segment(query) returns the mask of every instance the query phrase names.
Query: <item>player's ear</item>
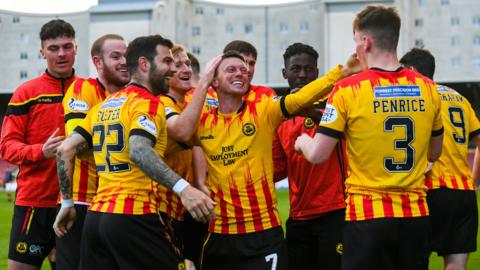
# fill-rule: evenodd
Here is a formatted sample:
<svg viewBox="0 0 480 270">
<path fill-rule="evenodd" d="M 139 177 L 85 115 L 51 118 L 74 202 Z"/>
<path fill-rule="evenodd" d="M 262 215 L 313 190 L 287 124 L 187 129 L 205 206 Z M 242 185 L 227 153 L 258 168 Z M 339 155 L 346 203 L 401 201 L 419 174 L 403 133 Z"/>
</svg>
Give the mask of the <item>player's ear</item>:
<svg viewBox="0 0 480 270">
<path fill-rule="evenodd" d="M 219 85 L 218 79 L 216 78 L 213 79 L 211 84 L 213 88 L 217 89 Z"/>
<path fill-rule="evenodd" d="M 284 68 L 282 68 L 282 74 L 284 79 L 287 79 L 286 73 L 286 69 Z"/>
</svg>

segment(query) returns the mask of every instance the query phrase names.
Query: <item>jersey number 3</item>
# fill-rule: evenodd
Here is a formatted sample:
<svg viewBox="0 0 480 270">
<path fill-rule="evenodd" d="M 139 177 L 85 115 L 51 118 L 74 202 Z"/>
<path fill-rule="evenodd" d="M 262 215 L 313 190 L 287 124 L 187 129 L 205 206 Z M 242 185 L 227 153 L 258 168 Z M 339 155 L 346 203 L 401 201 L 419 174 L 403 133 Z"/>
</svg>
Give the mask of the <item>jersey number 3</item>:
<svg viewBox="0 0 480 270">
<path fill-rule="evenodd" d="M 385 120 L 384 125 L 384 132 L 393 132 L 396 127 L 402 127 L 405 131 L 405 137 L 400 140 L 394 140 L 394 150 L 403 150 L 405 154 L 404 162 L 395 162 L 393 157 L 384 157 L 384 167 L 387 171 L 392 172 L 408 172 L 413 168 L 414 162 L 415 151 L 411 144 L 414 139 L 414 124 L 413 120 L 409 117 L 390 117 Z"/>
</svg>

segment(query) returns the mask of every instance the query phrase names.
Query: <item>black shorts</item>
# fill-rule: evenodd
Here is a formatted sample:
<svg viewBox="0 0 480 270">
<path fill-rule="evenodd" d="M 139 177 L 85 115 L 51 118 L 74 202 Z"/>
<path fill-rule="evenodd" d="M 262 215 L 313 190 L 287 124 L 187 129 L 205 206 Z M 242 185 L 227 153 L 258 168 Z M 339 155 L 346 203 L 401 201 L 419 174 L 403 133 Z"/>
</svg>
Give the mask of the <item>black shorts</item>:
<svg viewBox="0 0 480 270">
<path fill-rule="evenodd" d="M 341 257 L 343 249 L 342 240 L 342 233 L 345 216 L 345 209 L 340 209 L 325 214 L 320 217 L 308 220 L 298 220 L 288 219 L 286 225 L 286 238 L 288 253 L 289 269 L 341 269 Z"/>
<path fill-rule="evenodd" d="M 50 252 L 55 245 L 55 235 L 53 229 L 53 225 L 56 215 L 56 208 L 42 208 L 22 206 L 15 205 L 10 236 L 9 251 L 8 258 L 11 260 L 23 263 L 40 267 L 45 257 L 49 255 Z"/>
<path fill-rule="evenodd" d="M 477 201 L 475 191 L 471 190 L 457 190 L 445 188 L 440 188 L 427 191 L 427 200 L 430 211 L 430 220 L 432 228 L 431 251 L 436 251 L 440 257 L 451 254 L 457 254 L 474 252 L 476 247 L 478 224 L 478 216 Z"/>
<path fill-rule="evenodd" d="M 428 247 L 428 237 L 430 233 L 430 226 L 428 217 L 417 217 L 413 218 L 382 218 L 359 221 L 346 221 L 344 226 L 343 241 L 342 270 L 356 270 L 360 269 L 377 270 L 403 269 L 416 270 L 421 270 L 428 269 L 427 253 Z"/>
<path fill-rule="evenodd" d="M 168 238 L 168 234 L 162 221 L 158 214 L 136 215 L 131 215 L 104 213 L 88 211 L 84 225 L 83 237 L 81 247 L 81 262 L 80 269 L 90 270 L 91 269 L 100 269 L 104 270 L 113 269 L 169 269 L 173 270 L 184 269 L 184 263 L 175 253 Z"/>
<path fill-rule="evenodd" d="M 56 265 L 58 269 L 67 270 L 78 269 L 80 264 L 80 247 L 82 236 L 83 227 L 86 215 L 88 209 L 88 205 L 83 205 L 75 204 L 76 214 L 75 222 L 72 227 L 65 236 L 60 238 L 56 237 Z M 56 208 L 59 210 L 59 207 Z"/>
<path fill-rule="evenodd" d="M 282 227 L 277 227 L 268 230 L 257 232 L 242 234 L 234 234 L 230 235 L 226 234 L 209 233 L 203 247 L 201 260 L 200 258 L 201 269 L 206 270 L 224 270 L 228 269 L 243 270 L 283 270 L 287 269 L 287 256 Z"/>
<path fill-rule="evenodd" d="M 182 223 L 182 237 L 184 249 L 184 257 L 194 263 L 197 269 L 200 269 L 199 261 L 201 252 L 202 246 L 208 234 L 208 224 L 201 223 L 194 220 L 188 212 L 184 216 L 184 220 Z"/>
</svg>

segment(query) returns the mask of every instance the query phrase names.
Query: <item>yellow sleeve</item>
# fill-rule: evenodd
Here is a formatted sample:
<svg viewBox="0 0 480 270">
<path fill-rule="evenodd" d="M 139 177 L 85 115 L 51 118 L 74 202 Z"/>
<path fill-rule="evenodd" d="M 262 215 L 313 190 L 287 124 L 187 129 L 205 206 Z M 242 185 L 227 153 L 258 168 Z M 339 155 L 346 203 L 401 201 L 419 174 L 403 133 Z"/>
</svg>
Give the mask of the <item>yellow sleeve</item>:
<svg viewBox="0 0 480 270">
<path fill-rule="evenodd" d="M 65 94 L 63 101 L 63 105 L 65 116 L 65 125 L 66 135 L 69 135 L 75 128 L 86 116 L 89 110 L 95 105 L 91 94 L 95 92 L 95 88 L 87 80 L 80 79 L 72 83 Z M 78 88 L 82 89 L 76 94 L 74 90 Z"/>
<path fill-rule="evenodd" d="M 345 129 L 347 122 L 346 99 L 343 95 L 347 92 L 347 90 L 336 85 L 331 95 L 328 100 L 320 123 L 317 132 L 324 134 L 328 136 L 336 138 L 340 138 Z"/>
<path fill-rule="evenodd" d="M 164 110 L 163 105 L 159 107 L 156 114 L 152 116 L 149 112 L 150 102 L 155 102 L 150 100 L 145 99 L 141 99 L 134 102 L 137 103 L 132 107 L 131 124 L 129 132 L 129 136 L 136 135 L 142 136 L 150 139 L 155 143 L 163 131 L 166 127 L 165 120 L 165 115 L 162 111 Z"/>
<path fill-rule="evenodd" d="M 94 131 L 93 124 L 93 120 L 96 115 L 97 115 L 100 104 L 99 104 L 93 108 L 89 111 L 84 119 L 79 119 L 79 121 L 78 125 L 74 127 L 73 131 L 74 131 L 84 137 L 84 139 L 88 142 L 90 149 L 92 146 L 92 139 Z"/>
</svg>

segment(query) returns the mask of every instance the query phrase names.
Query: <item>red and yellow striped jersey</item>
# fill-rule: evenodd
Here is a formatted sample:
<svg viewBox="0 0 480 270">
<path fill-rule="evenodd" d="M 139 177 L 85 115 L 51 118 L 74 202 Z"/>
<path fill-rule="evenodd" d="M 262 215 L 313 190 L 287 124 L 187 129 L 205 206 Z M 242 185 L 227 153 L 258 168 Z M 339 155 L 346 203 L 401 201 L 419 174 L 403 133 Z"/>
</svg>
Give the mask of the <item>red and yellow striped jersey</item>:
<svg viewBox="0 0 480 270">
<path fill-rule="evenodd" d="M 428 208 L 426 204 L 426 191 L 424 173 L 427 163 L 427 155 L 431 136 L 442 135 L 441 103 L 434 82 L 410 70 L 403 68 L 393 72 L 371 69 L 340 81 L 335 87 L 325 109 L 318 132 L 332 137 L 341 138 L 344 133 L 347 142 L 348 174 L 346 182 L 347 201 L 346 220 L 352 221 L 388 217 L 415 217 L 428 215 Z"/>
<path fill-rule="evenodd" d="M 437 87 L 442 105 L 442 118 L 445 131 L 443 143 L 443 148 L 441 156 L 434 164 L 431 173 L 427 174 L 426 181 L 426 186 L 430 189 L 445 187 L 452 189 L 467 190 L 474 190 L 473 182 L 468 161 L 468 146 L 469 138 L 476 136 L 480 133 L 480 124 L 475 113 L 467 99 L 454 90 L 448 87 L 438 85 Z"/>
<path fill-rule="evenodd" d="M 65 128 L 67 136 L 71 134 L 74 129 L 86 116 L 88 111 L 96 105 L 104 100 L 107 93 L 104 87 L 97 79 L 90 78 L 88 79 L 78 79 L 70 85 L 63 99 L 63 106 L 65 114 Z M 89 155 L 75 158 L 75 167 L 72 182 L 72 198 L 75 202 L 86 203 L 90 203 L 96 193 L 98 181 L 95 163 L 93 155 Z"/>
<path fill-rule="evenodd" d="M 295 112 L 326 94 L 337 80 L 342 76 L 339 66 L 326 76 L 311 83 L 298 92 L 284 97 L 269 97 L 265 95 L 259 99 L 245 99 L 241 108 L 236 112 L 229 114 L 223 114 L 216 108 L 202 114 L 195 139 L 203 149 L 206 156 L 208 167 L 208 183 L 215 201 L 215 217 L 210 224 L 210 231 L 223 234 L 237 234 L 261 231 L 281 225 L 279 217 L 273 179 L 272 144 L 276 128 L 283 120 L 285 115 Z"/>
<path fill-rule="evenodd" d="M 183 143 L 180 143 L 174 140 L 169 136 L 168 138 L 164 161 L 168 166 L 183 178 L 187 180 L 191 183 L 193 182 L 193 161 L 191 148 Z M 169 216 L 182 222 L 185 211 L 180 199 L 172 190 L 168 189 L 162 185 L 157 184 L 157 192 L 159 207 L 159 211 L 165 213 Z M 164 104 L 166 117 L 167 121 L 172 116 L 180 114 L 184 109 L 184 104 L 180 104 L 176 100 L 169 96 L 160 96 L 160 100 Z"/>
<path fill-rule="evenodd" d="M 158 213 L 158 207 L 154 189 L 155 183 L 143 173 L 137 165 L 129 159 L 129 137 L 133 135 L 146 137 L 155 142 L 154 149 L 162 158 L 166 147 L 167 137 L 164 107 L 158 98 L 152 95 L 148 90 L 137 84 L 130 84 L 123 90 L 111 95 L 103 102 L 93 108 L 75 131 L 82 135 L 92 145 L 99 180 L 97 192 L 88 210 L 107 213 L 131 214 L 136 215 Z"/>
</svg>

